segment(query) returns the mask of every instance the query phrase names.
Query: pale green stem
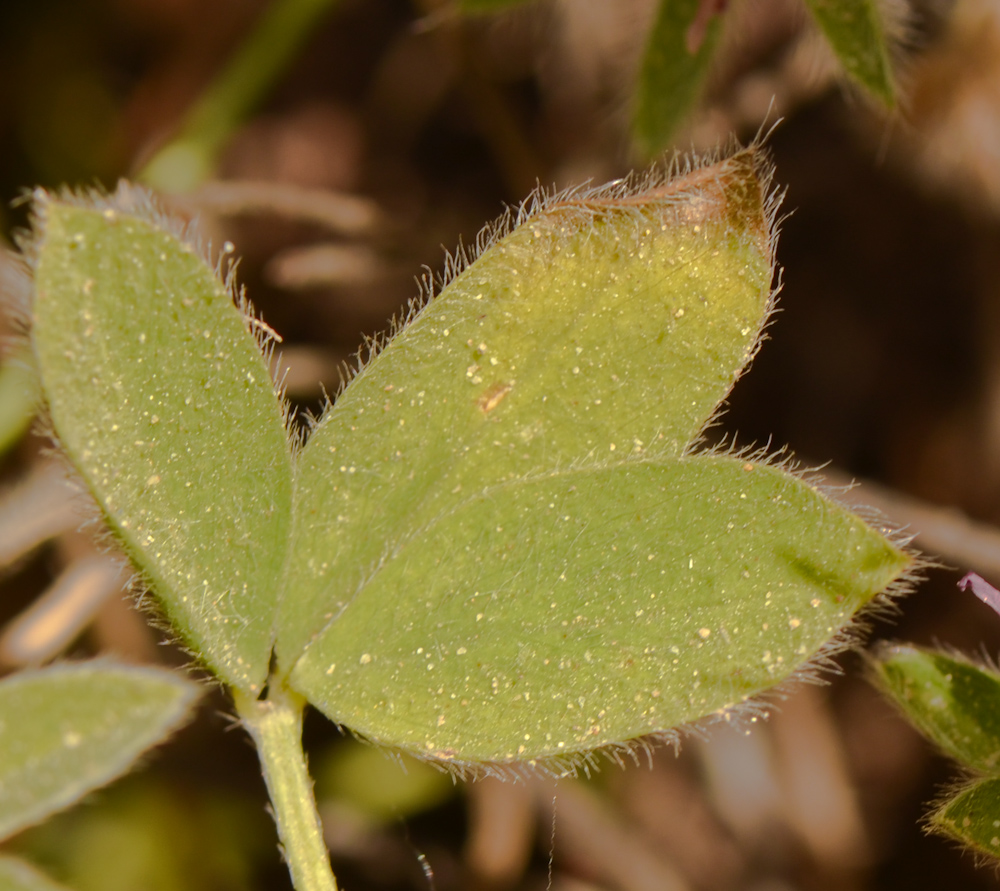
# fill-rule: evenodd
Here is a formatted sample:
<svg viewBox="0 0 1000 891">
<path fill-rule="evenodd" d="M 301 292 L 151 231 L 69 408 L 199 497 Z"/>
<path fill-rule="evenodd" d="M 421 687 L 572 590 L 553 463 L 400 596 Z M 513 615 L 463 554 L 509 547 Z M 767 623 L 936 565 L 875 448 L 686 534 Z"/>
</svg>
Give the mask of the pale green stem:
<svg viewBox="0 0 1000 891">
<path fill-rule="evenodd" d="M 305 701 L 291 691 L 278 687 L 271 689 L 267 700 L 256 700 L 236 690 L 232 691 L 238 714 L 257 747 L 280 839 L 296 891 L 338 891 L 331 867 L 301 742 L 302 716 Z"/>
<path fill-rule="evenodd" d="M 181 192 L 191 190 L 212 174 L 218 153 L 235 129 L 264 97 L 294 57 L 305 38 L 310 35 L 321 16 L 331 9 L 338 0 L 272 0 L 247 38 L 189 111 L 179 131 L 169 143 L 159 150 L 138 175 L 139 179 L 163 191 Z"/>
</svg>

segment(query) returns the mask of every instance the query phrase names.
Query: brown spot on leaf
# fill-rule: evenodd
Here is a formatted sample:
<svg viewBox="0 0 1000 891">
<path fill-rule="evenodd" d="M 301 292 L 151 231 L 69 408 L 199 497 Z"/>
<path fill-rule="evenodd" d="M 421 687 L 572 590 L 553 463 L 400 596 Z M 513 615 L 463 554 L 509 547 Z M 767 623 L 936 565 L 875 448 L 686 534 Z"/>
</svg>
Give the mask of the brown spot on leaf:
<svg viewBox="0 0 1000 891">
<path fill-rule="evenodd" d="M 501 382 L 491 386 L 481 395 L 477 401 L 478 406 L 483 413 L 487 414 L 494 410 L 510 391 L 512 388 L 512 383 Z"/>
</svg>

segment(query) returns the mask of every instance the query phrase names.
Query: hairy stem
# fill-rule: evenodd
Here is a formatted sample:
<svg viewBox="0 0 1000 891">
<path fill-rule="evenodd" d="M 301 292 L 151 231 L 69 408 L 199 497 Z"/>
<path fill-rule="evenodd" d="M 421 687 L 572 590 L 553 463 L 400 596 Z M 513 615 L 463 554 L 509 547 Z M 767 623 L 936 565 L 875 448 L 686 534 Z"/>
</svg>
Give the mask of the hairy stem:
<svg viewBox="0 0 1000 891">
<path fill-rule="evenodd" d="M 302 717 L 305 700 L 281 686 L 271 688 L 267 700 L 256 700 L 237 690 L 232 691 L 238 714 L 256 744 L 272 806 L 280 840 L 296 891 L 337 891 L 336 881 L 333 875 L 301 743 Z"/>
</svg>

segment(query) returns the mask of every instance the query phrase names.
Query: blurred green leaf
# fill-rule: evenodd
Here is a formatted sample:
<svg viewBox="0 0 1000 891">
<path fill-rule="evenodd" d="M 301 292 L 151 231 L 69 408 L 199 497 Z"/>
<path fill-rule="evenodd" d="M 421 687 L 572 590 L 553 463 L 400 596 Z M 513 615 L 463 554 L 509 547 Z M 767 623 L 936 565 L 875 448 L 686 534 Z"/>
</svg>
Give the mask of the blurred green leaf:
<svg viewBox="0 0 1000 891">
<path fill-rule="evenodd" d="M 807 5 L 819 24 L 848 75 L 890 107 L 895 105 L 896 94 L 889 56 L 888 46 L 878 0 L 807 0 Z"/>
<path fill-rule="evenodd" d="M 296 689 L 333 719 L 382 743 L 441 760 L 507 762 L 572 756 L 733 708 L 802 667 L 865 604 L 908 566 L 909 559 L 861 522 L 783 470 L 732 456 L 691 456 L 690 447 L 754 351 L 770 302 L 772 236 L 764 187 L 752 155 L 747 154 L 635 195 L 619 192 L 569 197 L 531 215 L 490 247 L 372 360 L 335 403 L 300 455 L 295 558 L 290 563 L 295 600 L 283 603 L 278 651 Z"/>
<path fill-rule="evenodd" d="M 37 373 L 33 367 L 33 358 L 28 349 L 20 349 L 7 356 L 0 370 L 0 455 L 2 455 L 24 435 L 33 420 L 40 398 Z"/>
<path fill-rule="evenodd" d="M 179 192 L 191 190 L 213 175 L 218 154 L 236 129 L 272 88 L 294 59 L 304 43 L 339 0 L 271 0 L 249 34 L 190 110 L 176 135 L 149 162 L 138 176 L 142 181 L 162 191 Z"/>
<path fill-rule="evenodd" d="M 102 507 L 114 531 L 186 641 L 227 684 L 259 692 L 267 673 L 290 524 L 291 465 L 283 414 L 249 320 L 233 304 L 232 293 L 190 242 L 155 215 L 143 193 L 124 191 L 112 199 L 42 197 L 37 204 L 35 288 L 32 335 L 49 412 L 61 443 Z"/>
<path fill-rule="evenodd" d="M 936 651 L 902 645 L 884 648 L 874 661 L 874 668 L 882 686 L 913 724 L 941 749 L 967 766 L 995 775 L 1000 769 L 1000 673 L 975 665 L 959 656 L 952 656 Z"/>
<path fill-rule="evenodd" d="M 711 64 L 721 31 L 721 20 L 715 15 L 706 23 L 704 33 L 693 53 L 688 45 L 688 32 L 705 0 L 661 0 L 656 19 L 648 38 L 635 91 L 632 128 L 635 140 L 641 152 L 648 158 L 667 148 L 673 135 L 694 107 L 700 95 Z"/>
<path fill-rule="evenodd" d="M 929 817 L 929 825 L 936 830 L 961 842 L 981 854 L 987 855 L 995 860 L 1000 859 L 1000 779 L 992 778 L 976 782 L 952 797 Z"/>
<path fill-rule="evenodd" d="M 168 783 L 148 772 L 132 776 L 101 793 L 95 801 L 58 816 L 18 837 L 14 844 L 16 850 L 79 891 L 247 891 L 261 862 L 277 866 L 271 840 L 273 831 L 258 801 L 223 787 L 182 784 L 175 778 Z"/>
<path fill-rule="evenodd" d="M 174 673 L 150 668 L 127 667 L 98 662 L 61 665 L 12 675 L 0 683 L 0 838 L 7 837 L 78 801 L 81 797 L 125 773 L 143 751 L 159 743 L 185 722 L 198 695 L 198 686 Z"/>
<path fill-rule="evenodd" d="M 378 823 L 403 820 L 443 803 L 455 795 L 456 788 L 450 777 L 438 770 L 411 758 L 387 759 L 382 751 L 352 740 L 346 740 L 332 747 L 326 757 L 311 757 L 310 764 L 315 777 L 317 800 L 334 799 Z"/>
<path fill-rule="evenodd" d="M 57 884 L 24 860 L 10 856 L 0 855 L 0 888 L 4 891 L 70 891 L 63 885 Z"/>
<path fill-rule="evenodd" d="M 472 14 L 498 12 L 516 6 L 525 5 L 529 0 L 457 0 L 460 11 L 466 14 Z"/>
</svg>

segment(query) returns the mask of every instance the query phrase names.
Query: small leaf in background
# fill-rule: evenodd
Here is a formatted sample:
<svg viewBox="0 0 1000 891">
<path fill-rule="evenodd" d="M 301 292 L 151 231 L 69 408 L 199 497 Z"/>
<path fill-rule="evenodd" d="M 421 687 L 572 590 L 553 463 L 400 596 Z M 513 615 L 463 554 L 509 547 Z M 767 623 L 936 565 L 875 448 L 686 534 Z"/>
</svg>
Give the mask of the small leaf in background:
<svg viewBox="0 0 1000 891">
<path fill-rule="evenodd" d="M 5 358 L 0 371 L 0 457 L 16 443 L 27 430 L 33 420 L 40 398 L 37 374 L 33 367 L 33 358 L 28 349 L 20 349 Z"/>
<path fill-rule="evenodd" d="M 234 306 L 231 292 L 196 250 L 155 215 L 143 193 L 124 191 L 114 199 L 41 197 L 36 209 L 35 278 L 36 295 L 31 332 L 51 420 L 59 441 L 95 496 L 115 532 L 189 646 L 226 682 L 251 692 L 259 690 L 267 674 L 289 531 L 292 468 L 282 409 L 247 318 Z"/>
<path fill-rule="evenodd" d="M 957 583 L 959 588 L 964 591 L 971 588 L 976 597 L 989 606 L 996 612 L 1000 613 L 1000 592 L 978 574 L 970 572 Z"/>
<path fill-rule="evenodd" d="M 1000 860 L 1000 779 L 992 778 L 976 782 L 952 797 L 929 817 L 930 827 L 967 845 L 977 852 Z"/>
<path fill-rule="evenodd" d="M 970 767 L 988 773 L 997 773 L 1000 768 L 1000 675 L 996 671 L 975 665 L 961 657 L 905 645 L 885 647 L 874 659 L 874 669 L 881 686 L 916 727 L 944 751 Z"/>
<path fill-rule="evenodd" d="M 315 778 L 317 799 L 321 807 L 328 803 L 351 810 L 374 824 L 396 823 L 441 804 L 456 795 L 456 786 L 448 776 L 428 765 L 410 758 L 389 759 L 379 750 L 352 740 L 345 740 L 331 747 L 328 753 L 310 756 L 310 765 Z"/>
<path fill-rule="evenodd" d="M 214 175 L 221 151 L 252 110 L 262 102 L 281 80 L 307 40 L 314 35 L 324 16 L 337 5 L 337 0 L 272 0 L 264 6 L 253 27 L 188 111 L 179 129 L 167 143 L 161 147 L 138 174 L 140 180 L 163 192 L 182 192 L 192 190 Z"/>
<path fill-rule="evenodd" d="M 465 14 L 474 14 L 498 12 L 516 6 L 524 5 L 530 0 L 457 0 L 459 10 Z"/>
<path fill-rule="evenodd" d="M 254 878 L 264 869 L 279 866 L 273 851 L 273 831 L 270 820 L 251 791 L 247 796 L 237 789 L 204 781 L 204 777 L 171 776 L 169 781 L 151 770 L 134 774 L 104 791 L 83 806 L 59 815 L 15 838 L 10 847 L 76 891 L 245 891 L 255 887 Z"/>
<path fill-rule="evenodd" d="M 849 77 L 868 90 L 887 106 L 895 106 L 896 95 L 884 25 L 878 0 L 807 0 L 808 7 L 820 26 Z"/>
<path fill-rule="evenodd" d="M 721 18 L 713 13 L 721 10 L 722 5 L 706 0 L 661 0 L 655 21 L 648 37 L 634 96 L 633 134 L 640 151 L 648 158 L 669 147 L 671 138 L 693 108 L 699 98 L 712 61 L 721 31 Z"/>
<path fill-rule="evenodd" d="M 145 750 L 161 742 L 186 721 L 199 691 L 197 685 L 172 672 L 157 669 L 117 666 L 107 663 L 78 663 L 13 674 L 0 682 L 0 838 L 5 838 L 78 801 L 89 792 L 124 774 Z"/>
<path fill-rule="evenodd" d="M 0 855 L 0 887 L 5 891 L 71 891 L 65 886 L 57 883 L 47 877 L 26 861 L 10 856 Z"/>
<path fill-rule="evenodd" d="M 538 209 L 491 245 L 374 358 L 337 400 L 300 453 L 293 602 L 284 602 L 277 648 L 294 687 L 331 718 L 377 741 L 425 757 L 457 762 L 503 762 L 584 757 L 588 751 L 732 709 L 793 673 L 821 651 L 859 609 L 908 567 L 911 558 L 789 472 L 733 456 L 688 454 L 703 427 L 752 355 L 770 306 L 773 243 L 766 171 L 747 153 L 640 192 L 571 195 Z"/>
</svg>

